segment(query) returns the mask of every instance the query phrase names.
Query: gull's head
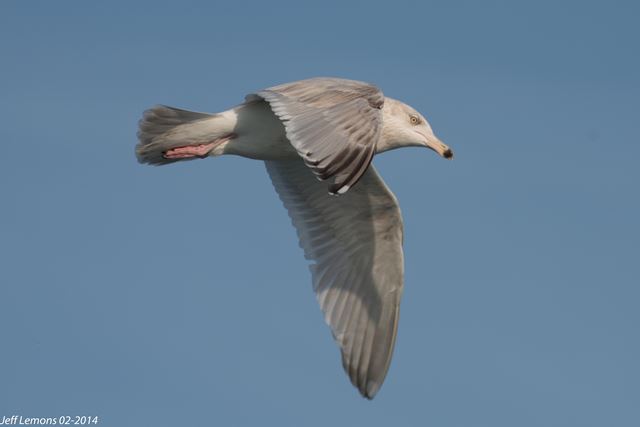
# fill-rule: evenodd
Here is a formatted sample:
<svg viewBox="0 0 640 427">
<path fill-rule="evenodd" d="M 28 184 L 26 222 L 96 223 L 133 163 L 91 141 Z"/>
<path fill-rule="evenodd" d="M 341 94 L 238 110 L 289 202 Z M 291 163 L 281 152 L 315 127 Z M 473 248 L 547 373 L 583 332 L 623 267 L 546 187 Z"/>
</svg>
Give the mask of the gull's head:
<svg viewBox="0 0 640 427">
<path fill-rule="evenodd" d="M 446 159 L 453 159 L 453 153 L 451 149 L 436 137 L 431 127 L 425 118 L 418 112 L 408 105 L 394 99 L 386 97 L 382 110 L 383 114 L 383 123 L 382 134 L 377 146 L 377 152 L 382 152 L 401 147 L 408 146 L 419 146 L 431 149 Z"/>
</svg>

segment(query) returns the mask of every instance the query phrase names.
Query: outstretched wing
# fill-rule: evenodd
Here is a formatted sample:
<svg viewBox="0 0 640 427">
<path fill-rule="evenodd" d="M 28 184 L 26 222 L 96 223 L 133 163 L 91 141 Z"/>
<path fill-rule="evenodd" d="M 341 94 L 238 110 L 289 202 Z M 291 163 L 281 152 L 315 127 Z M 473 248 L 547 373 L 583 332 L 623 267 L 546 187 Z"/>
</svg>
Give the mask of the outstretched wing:
<svg viewBox="0 0 640 427">
<path fill-rule="evenodd" d="M 247 100 L 263 99 L 269 103 L 273 111 L 284 124 L 287 137 L 307 165 L 319 179 L 323 180 L 334 177 L 334 182 L 329 188 L 329 192 L 341 194 L 349 190 L 360 178 L 368 167 L 375 152 L 375 148 L 381 132 L 384 96 L 380 90 L 373 85 L 356 81 L 332 78 L 315 78 L 272 87 L 247 96 Z"/>
<path fill-rule="evenodd" d="M 363 175 L 360 183 L 345 195 L 338 198 L 327 194 L 324 185 L 314 178 L 301 160 L 266 161 L 266 167 L 276 190 L 289 213 L 307 259 L 313 262 L 310 266 L 314 291 L 334 336 L 341 349 L 343 365 L 352 382 L 366 398 L 373 398 L 383 382 L 391 360 L 397 329 L 400 302 L 403 286 L 402 216 L 396 199 L 372 166 Z"/>
</svg>

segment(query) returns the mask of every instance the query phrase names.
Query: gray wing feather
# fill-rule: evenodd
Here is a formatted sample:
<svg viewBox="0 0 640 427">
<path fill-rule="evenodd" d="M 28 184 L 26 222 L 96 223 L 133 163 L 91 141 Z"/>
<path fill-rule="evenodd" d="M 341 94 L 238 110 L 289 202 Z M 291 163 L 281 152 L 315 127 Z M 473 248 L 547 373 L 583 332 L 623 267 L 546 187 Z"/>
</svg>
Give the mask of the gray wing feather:
<svg viewBox="0 0 640 427">
<path fill-rule="evenodd" d="M 359 184 L 341 198 L 332 197 L 301 161 L 265 161 L 269 175 L 295 226 L 306 258 L 312 261 L 311 269 L 314 291 L 334 336 L 341 349 L 343 365 L 352 382 L 366 398 L 373 398 L 385 378 L 391 359 L 397 330 L 399 307 L 403 286 L 402 218 L 396 199 L 372 166 L 364 173 Z"/>
<path fill-rule="evenodd" d="M 260 98 L 267 101 L 274 112 L 284 124 L 287 137 L 308 166 L 320 180 L 325 180 L 334 176 L 334 182 L 328 190 L 332 193 L 344 193 L 358 181 L 369 165 L 374 154 L 376 145 L 381 133 L 382 121 L 381 109 L 384 102 L 384 96 L 378 88 L 369 84 L 350 80 L 329 78 L 315 78 L 281 85 L 260 91 L 247 97 L 248 101 Z"/>
</svg>

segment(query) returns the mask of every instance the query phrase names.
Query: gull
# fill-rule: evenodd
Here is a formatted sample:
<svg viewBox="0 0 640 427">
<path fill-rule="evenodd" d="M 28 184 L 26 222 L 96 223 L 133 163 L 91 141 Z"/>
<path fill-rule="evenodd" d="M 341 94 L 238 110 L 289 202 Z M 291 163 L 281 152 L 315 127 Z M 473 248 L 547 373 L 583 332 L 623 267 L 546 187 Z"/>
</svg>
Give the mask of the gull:
<svg viewBox="0 0 640 427">
<path fill-rule="evenodd" d="M 452 150 L 437 138 L 426 119 L 412 107 L 386 96 L 373 84 L 338 78 L 314 78 L 279 85 L 249 94 L 239 106 L 216 114 L 201 113 L 160 105 L 145 111 L 140 121 L 136 154 L 140 163 L 158 165 L 230 154 L 264 161 L 269 176 L 293 223 L 306 259 L 310 261 L 312 284 L 325 319 L 341 351 L 342 364 L 352 383 L 365 398 L 373 399 L 387 375 L 396 338 L 404 272 L 403 249 L 403 223 L 398 201 L 371 163 L 375 154 L 406 146 L 427 147 L 447 159 L 453 158 Z"/>
</svg>

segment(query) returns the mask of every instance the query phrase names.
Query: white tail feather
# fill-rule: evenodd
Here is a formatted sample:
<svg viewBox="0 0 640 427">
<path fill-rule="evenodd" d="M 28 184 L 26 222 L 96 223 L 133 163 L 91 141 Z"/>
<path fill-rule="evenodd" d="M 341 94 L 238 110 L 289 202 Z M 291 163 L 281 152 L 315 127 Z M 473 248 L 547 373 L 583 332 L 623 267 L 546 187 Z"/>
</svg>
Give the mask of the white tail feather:
<svg viewBox="0 0 640 427">
<path fill-rule="evenodd" d="M 139 122 L 138 138 L 139 142 L 136 146 L 136 155 L 139 162 L 157 165 L 172 163 L 180 159 L 166 159 L 163 154 L 170 149 L 182 146 L 204 144 L 229 134 L 234 127 L 224 119 L 224 114 L 214 114 L 202 113 L 179 109 L 162 105 L 159 105 L 145 111 L 142 118 Z"/>
</svg>

